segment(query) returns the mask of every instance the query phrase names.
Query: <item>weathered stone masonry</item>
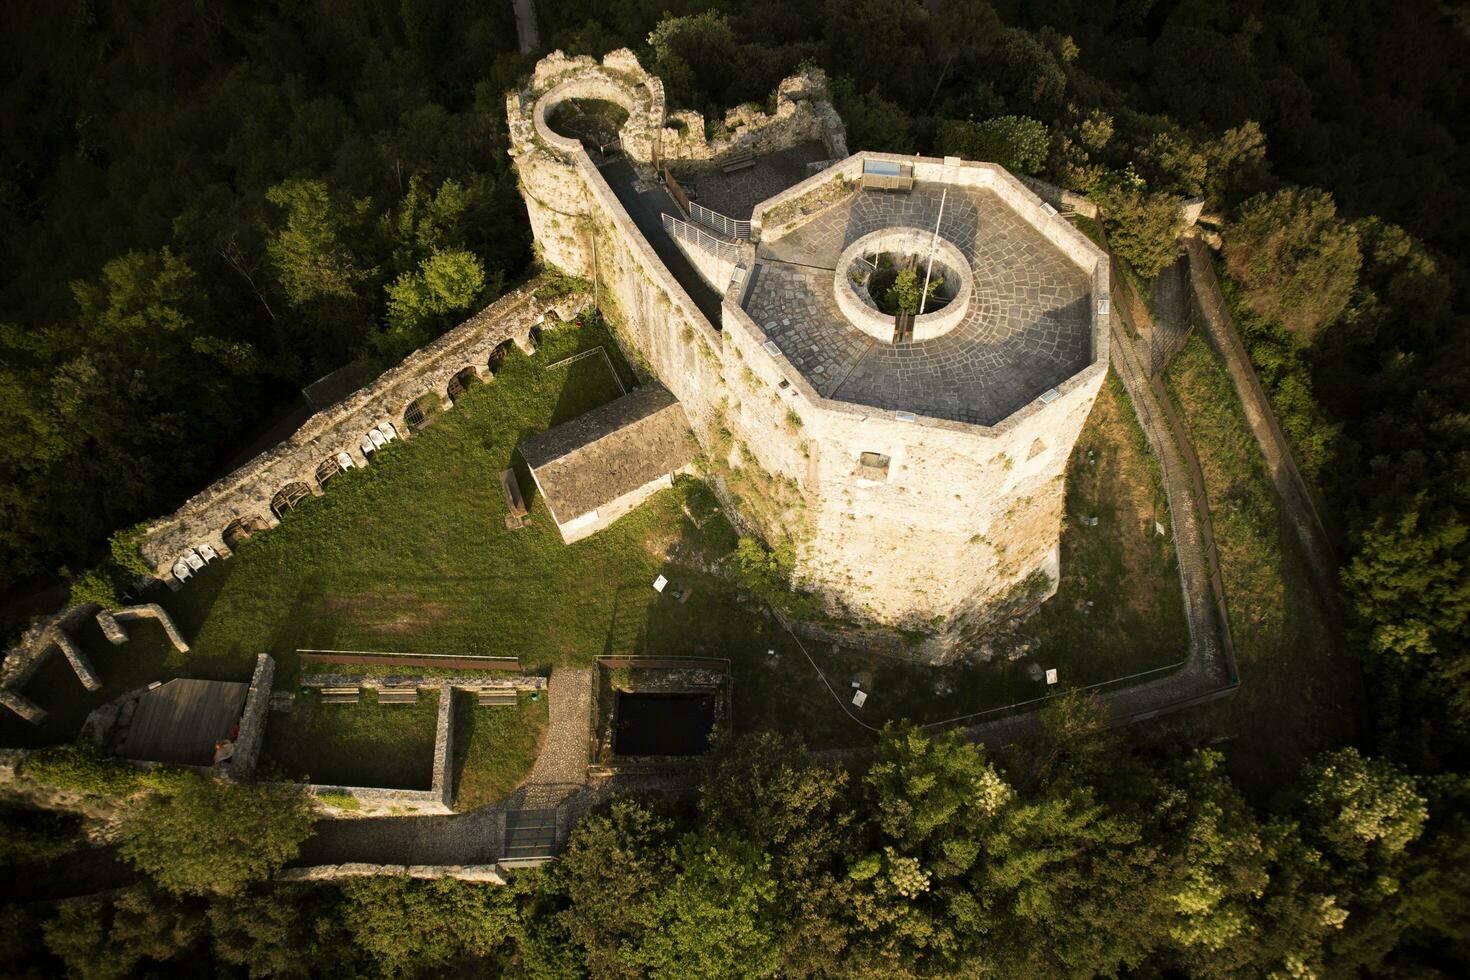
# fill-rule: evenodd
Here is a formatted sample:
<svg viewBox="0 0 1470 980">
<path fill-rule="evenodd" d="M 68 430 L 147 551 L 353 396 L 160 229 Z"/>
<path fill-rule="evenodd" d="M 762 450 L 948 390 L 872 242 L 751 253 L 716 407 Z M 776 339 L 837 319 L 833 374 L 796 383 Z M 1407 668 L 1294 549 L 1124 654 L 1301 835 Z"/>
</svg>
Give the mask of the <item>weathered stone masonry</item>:
<svg viewBox="0 0 1470 980">
<path fill-rule="evenodd" d="M 630 112 L 621 147 L 638 171 L 651 175 L 656 153 L 665 159 L 718 157 L 720 149 L 698 145 L 695 127 L 665 127 L 662 86 L 624 50 L 602 61 L 553 55 L 541 63 L 529 88 L 507 99 L 513 151 L 537 245 L 549 263 L 598 281 L 622 314 L 627 341 L 682 403 L 706 451 L 735 467 L 759 469 L 760 479 L 790 490 L 778 504 L 799 546 L 797 576 L 824 595 L 832 612 L 850 620 L 922 629 L 932 634 L 924 654 L 936 659 L 956 652 L 966 630 L 1006 608 L 1005 598 L 1040 570 L 1054 589 L 1066 462 L 1105 374 L 1108 355 L 1109 281 L 1106 256 L 1017 179 L 994 165 L 862 154 L 845 160 L 757 207 L 752 219 L 754 245 L 746 243 L 724 295 L 721 325 L 711 324 L 653 251 L 580 143 L 549 128 L 547 113 L 565 99 L 596 98 L 614 101 Z M 996 203 L 1030 240 L 1031 254 L 1059 256 L 1081 277 L 1085 340 L 1081 369 L 1029 392 L 986 425 L 954 415 L 835 398 L 806 358 L 779 346 L 772 324 L 755 322 L 745 308 L 754 281 L 771 267 L 771 250 L 785 237 L 849 197 L 867 159 L 912 165 L 916 180 Z M 804 78 L 783 84 L 776 114 L 741 132 L 746 146 L 761 152 L 820 137 L 839 158 L 846 152 L 840 122 L 820 98 L 820 79 Z M 877 480 L 862 460 L 885 458 L 888 477 Z M 770 532 L 769 520 L 751 511 L 740 516 Z"/>
<path fill-rule="evenodd" d="M 204 543 L 225 557 L 231 553 L 224 533 L 233 527 L 247 533 L 275 526 L 280 521 L 272 509 L 272 497 L 284 488 L 302 484 L 313 493 L 323 493 L 318 473 L 325 463 L 332 474 L 338 454 L 345 453 L 357 467 L 370 463 L 359 444 L 365 435 L 381 423 L 390 422 L 400 438 L 409 438 L 413 431 L 405 422 L 405 410 L 424 395 L 436 395 L 444 408 L 452 406 L 456 381 L 491 380 L 490 364 L 497 351 L 512 341 L 526 351 L 534 350 L 533 333 L 545 318 L 570 319 L 590 298 L 583 292 L 545 300 L 537 295 L 548 288 L 544 280 L 533 280 L 508 294 L 471 319 L 405 359 L 368 386 L 311 417 L 296 433 L 195 495 L 173 514 L 149 525 L 143 534 L 142 552 L 161 578 L 167 578 L 178 557 Z"/>
</svg>

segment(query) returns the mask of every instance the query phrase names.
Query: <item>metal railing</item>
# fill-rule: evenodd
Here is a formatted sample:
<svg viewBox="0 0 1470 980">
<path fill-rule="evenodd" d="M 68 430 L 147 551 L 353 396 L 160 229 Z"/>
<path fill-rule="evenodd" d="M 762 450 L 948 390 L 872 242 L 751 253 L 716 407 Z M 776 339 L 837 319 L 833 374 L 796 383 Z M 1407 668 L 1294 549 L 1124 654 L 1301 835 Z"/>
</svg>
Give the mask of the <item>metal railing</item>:
<svg viewBox="0 0 1470 980">
<path fill-rule="evenodd" d="M 674 218 L 666 213 L 661 216 L 664 230 L 674 237 L 696 245 L 721 260 L 733 263 L 739 261 L 740 251 L 739 246 L 727 240 L 714 236 L 699 226 Z"/>
<path fill-rule="evenodd" d="M 751 236 L 751 221 L 732 219 L 692 201 L 689 206 L 689 213 L 692 220 L 718 231 L 727 237 L 739 240 L 748 240 Z"/>
</svg>

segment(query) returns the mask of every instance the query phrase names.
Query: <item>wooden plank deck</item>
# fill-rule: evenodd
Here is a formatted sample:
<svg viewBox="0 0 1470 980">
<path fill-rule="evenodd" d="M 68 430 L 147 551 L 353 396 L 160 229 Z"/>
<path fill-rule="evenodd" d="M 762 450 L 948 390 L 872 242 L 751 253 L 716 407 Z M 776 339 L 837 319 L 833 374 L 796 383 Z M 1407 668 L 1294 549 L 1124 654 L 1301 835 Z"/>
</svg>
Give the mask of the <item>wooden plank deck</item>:
<svg viewBox="0 0 1470 980">
<path fill-rule="evenodd" d="M 210 765 L 213 761 L 215 741 L 230 737 L 238 723 L 249 686 L 245 683 L 176 678 L 142 695 L 119 753 L 123 757 L 136 760 L 194 765 Z"/>
</svg>

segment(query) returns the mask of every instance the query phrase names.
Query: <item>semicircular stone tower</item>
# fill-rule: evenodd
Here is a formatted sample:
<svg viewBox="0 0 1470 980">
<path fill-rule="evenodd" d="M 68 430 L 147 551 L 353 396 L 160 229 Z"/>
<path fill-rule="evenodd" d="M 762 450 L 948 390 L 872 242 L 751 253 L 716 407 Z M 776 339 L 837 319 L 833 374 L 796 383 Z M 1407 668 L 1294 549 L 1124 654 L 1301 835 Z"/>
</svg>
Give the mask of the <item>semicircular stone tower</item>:
<svg viewBox="0 0 1470 980">
<path fill-rule="evenodd" d="M 938 661 L 963 652 L 986 623 L 1032 606 L 1055 590 L 1066 463 L 1105 375 L 1108 355 L 1109 272 L 1106 254 L 1008 172 L 993 164 L 846 151 L 840 120 L 826 102 L 821 76 L 797 76 L 781 84 L 775 115 L 735 109 L 735 137 L 708 144 L 696 113 L 665 114 L 661 85 L 623 51 L 602 62 L 553 55 L 539 65 L 530 88 L 508 98 L 513 148 L 537 244 L 547 262 L 599 282 L 619 309 L 627 342 L 682 403 L 706 451 L 712 476 L 746 522 L 774 544 L 790 543 L 797 582 L 824 598 L 827 631 Z M 625 110 L 619 153 L 553 123 L 608 102 Z"/>
</svg>

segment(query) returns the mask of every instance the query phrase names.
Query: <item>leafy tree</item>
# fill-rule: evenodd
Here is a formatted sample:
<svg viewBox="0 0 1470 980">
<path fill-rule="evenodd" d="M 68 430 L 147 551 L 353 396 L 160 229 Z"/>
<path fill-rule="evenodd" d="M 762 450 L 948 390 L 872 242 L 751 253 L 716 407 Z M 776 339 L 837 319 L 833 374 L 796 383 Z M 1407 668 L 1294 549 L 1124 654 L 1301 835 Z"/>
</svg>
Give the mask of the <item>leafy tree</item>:
<svg viewBox="0 0 1470 980">
<path fill-rule="evenodd" d="M 438 332 L 435 327 L 445 325 L 453 316 L 467 313 L 477 308 L 488 292 L 483 265 L 477 257 L 463 249 L 445 250 L 434 248 L 414 273 L 404 273 L 388 287 L 388 333 L 379 344 L 380 348 L 399 355 L 405 355 L 429 340 Z"/>
<path fill-rule="evenodd" d="M 181 894 L 234 894 L 250 882 L 264 879 L 298 853 L 300 843 L 310 835 L 314 822 L 311 807 L 297 787 L 274 785 L 243 786 L 204 778 L 186 778 L 170 790 L 148 796 L 129 811 L 121 829 L 120 853 L 169 891 Z"/>
<path fill-rule="evenodd" d="M 717 741 L 701 781 L 699 806 L 707 828 L 749 841 L 771 856 L 771 868 L 777 882 L 776 903 L 781 921 L 779 971 L 782 976 L 820 975 L 844 956 L 847 939 L 845 908 L 850 885 L 835 875 L 850 847 L 855 818 L 845 798 L 849 779 L 844 769 L 815 762 L 798 739 L 769 732 Z"/>
<path fill-rule="evenodd" d="M 1154 811 L 1159 839 L 1168 842 L 1173 868 L 1168 878 L 1176 883 L 1166 898 L 1176 919 L 1169 929 L 1171 940 L 1185 951 L 1187 957 L 1197 960 L 1240 940 L 1251 927 L 1255 902 L 1261 898 L 1270 880 L 1266 865 L 1268 856 L 1262 830 L 1252 810 L 1224 774 L 1224 757 L 1218 752 L 1197 750 L 1175 767 L 1171 786 Z"/>
<path fill-rule="evenodd" d="M 1465 632 L 1470 616 L 1470 582 L 1462 572 L 1468 530 L 1456 513 L 1423 514 L 1428 501 L 1421 492 L 1398 515 L 1381 517 L 1361 531 L 1358 551 L 1342 574 L 1343 583 L 1359 621 L 1369 630 L 1370 649 L 1379 654 L 1407 658 L 1440 654 Z"/>
<path fill-rule="evenodd" d="M 1105 181 L 1091 192 L 1100 208 L 1112 250 L 1127 262 L 1139 276 L 1150 281 L 1175 260 L 1177 249 L 1176 239 L 1181 230 L 1179 215 L 1180 199 L 1173 195 L 1148 192 L 1141 181 L 1129 172 L 1118 179 Z"/>
<path fill-rule="evenodd" d="M 556 880 L 570 902 L 562 916 L 568 935 L 585 950 L 587 970 L 596 977 L 637 977 L 641 971 L 619 953 L 624 946 L 635 947 L 641 942 L 646 924 L 628 913 L 643 897 L 664 888 L 672 869 L 666 848 L 672 837 L 672 824 L 631 800 L 616 800 L 605 813 L 589 815 L 579 823 L 555 869 Z"/>
<path fill-rule="evenodd" d="M 926 288 L 918 270 L 914 267 L 907 267 L 898 271 L 891 286 L 883 293 L 881 305 L 885 312 L 916 314 L 920 313 L 921 303 L 921 296 L 927 296 L 931 300 L 943 283 L 942 277 L 931 277 Z"/>
<path fill-rule="evenodd" d="M 926 108 L 931 108 L 950 70 L 958 57 L 972 61 L 984 57 L 994 45 L 1002 30 L 1002 24 L 994 9 L 983 0 L 953 0 L 942 5 L 930 21 L 930 50 L 943 62 Z"/>
<path fill-rule="evenodd" d="M 335 199 L 324 181 L 293 179 L 269 188 L 266 198 L 280 209 L 284 220 L 267 241 L 267 253 L 275 268 L 283 290 L 291 303 L 299 308 L 320 300 L 357 300 L 362 286 L 377 272 L 358 258 L 355 247 L 370 202 L 363 200 L 345 202 Z"/>
<path fill-rule="evenodd" d="M 1013 172 L 1024 174 L 1036 174 L 1045 164 L 1049 148 L 1049 139 L 1046 126 L 1037 120 L 1021 116 L 1002 116 L 980 122 L 946 120 L 940 126 L 936 135 L 936 146 L 940 153 L 981 161 L 994 162 Z"/>
<path fill-rule="evenodd" d="M 708 832 L 684 837 L 673 856 L 672 879 L 627 911 L 643 928 L 640 940 L 623 948 L 622 957 L 655 978 L 695 978 L 758 977 L 775 975 L 778 964 L 776 882 L 771 873 L 771 859 L 753 844 L 732 836 Z"/>
<path fill-rule="evenodd" d="M 215 898 L 207 909 L 213 953 L 220 962 L 243 969 L 251 978 L 305 976 L 314 973 L 354 973 L 352 938 L 345 934 L 339 916 L 337 891 L 331 889 L 279 884 Z"/>
<path fill-rule="evenodd" d="M 909 115 L 897 104 L 882 97 L 878 85 L 859 95 L 854 81 L 846 76 L 835 80 L 831 85 L 831 95 L 845 126 L 848 147 L 855 152 L 861 150 L 896 153 L 912 153 L 915 146 Z"/>
<path fill-rule="evenodd" d="M 5 807 L 0 809 L 0 866 L 33 863 L 43 863 L 65 855 L 74 849 L 80 841 L 80 821 L 72 815 L 53 811 Z"/>
<path fill-rule="evenodd" d="M 447 878 L 419 881 L 397 876 L 377 876 L 352 880 L 342 887 L 341 921 L 354 942 L 383 973 L 392 976 L 442 972 L 465 960 L 485 961 L 502 953 L 508 941 L 518 933 L 518 923 L 513 894 L 503 886 L 466 882 Z"/>
<path fill-rule="evenodd" d="M 1309 342 L 1319 329 L 1339 319 L 1352 297 L 1361 263 L 1358 233 L 1352 226 L 1338 219 L 1332 197 L 1324 192 L 1287 188 L 1270 196 L 1259 194 L 1244 203 L 1227 236 L 1225 254 L 1227 269 L 1245 285 L 1247 306 L 1266 317 L 1279 321 Z"/>
<path fill-rule="evenodd" d="M 46 948 L 65 963 L 69 975 L 87 980 L 108 980 L 132 976 L 143 961 L 167 962 L 189 952 L 203 937 L 203 915 L 197 907 L 148 888 L 135 886 L 110 898 L 63 905 L 57 917 L 44 924 Z"/>
<path fill-rule="evenodd" d="M 666 94 L 672 106 L 698 108 L 723 99 L 737 68 L 740 55 L 733 32 L 725 15 L 713 9 L 686 16 L 665 16 L 648 36 L 647 41 L 652 53 L 649 69 L 664 81 Z"/>
<path fill-rule="evenodd" d="M 1303 790 L 1298 805 L 1304 829 L 1345 872 L 1389 864 L 1420 836 L 1428 815 L 1425 800 L 1417 791 L 1415 779 L 1390 762 L 1362 757 L 1355 748 L 1347 748 L 1323 754 L 1308 765 L 1302 776 Z"/>
</svg>

